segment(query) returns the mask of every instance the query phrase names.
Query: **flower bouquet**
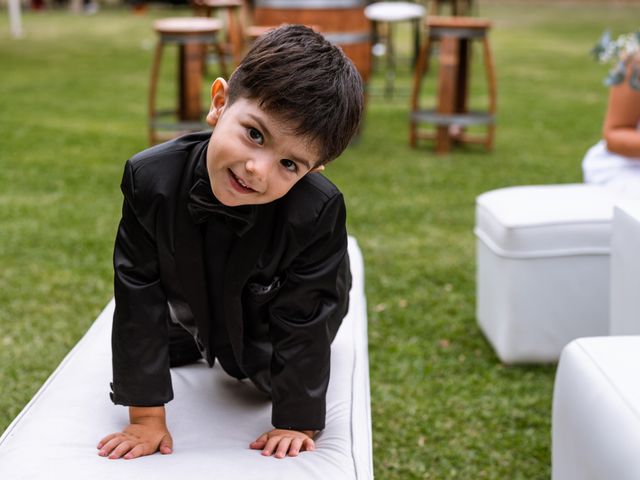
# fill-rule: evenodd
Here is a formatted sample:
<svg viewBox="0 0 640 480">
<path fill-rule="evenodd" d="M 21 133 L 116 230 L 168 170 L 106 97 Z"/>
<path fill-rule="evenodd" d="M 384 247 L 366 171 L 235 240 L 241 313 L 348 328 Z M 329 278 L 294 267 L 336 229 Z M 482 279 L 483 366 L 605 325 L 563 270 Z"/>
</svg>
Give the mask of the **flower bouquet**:
<svg viewBox="0 0 640 480">
<path fill-rule="evenodd" d="M 635 32 L 620 35 L 617 39 L 613 40 L 609 31 L 606 31 L 592 50 L 594 57 L 601 63 L 614 63 L 613 69 L 612 67 L 604 81 L 605 85 L 610 86 L 617 85 L 623 82 L 627 75 L 627 72 L 630 68 L 629 85 L 635 90 L 640 91 L 640 30 Z"/>
</svg>

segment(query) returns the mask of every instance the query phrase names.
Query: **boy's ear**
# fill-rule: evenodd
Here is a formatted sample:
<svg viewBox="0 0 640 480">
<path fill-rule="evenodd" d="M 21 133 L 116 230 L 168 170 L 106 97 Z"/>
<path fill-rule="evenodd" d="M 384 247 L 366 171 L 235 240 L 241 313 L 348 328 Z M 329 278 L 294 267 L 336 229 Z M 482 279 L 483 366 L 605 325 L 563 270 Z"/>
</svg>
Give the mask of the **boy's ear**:
<svg viewBox="0 0 640 480">
<path fill-rule="evenodd" d="M 308 172 L 311 173 L 316 172 L 320 172 L 324 170 L 325 170 L 325 166 L 324 164 L 313 168 Z"/>
<path fill-rule="evenodd" d="M 227 82 L 223 78 L 219 77 L 213 82 L 211 89 L 211 106 L 206 118 L 207 123 L 212 127 L 215 127 L 222 113 L 227 102 L 228 88 Z"/>
</svg>

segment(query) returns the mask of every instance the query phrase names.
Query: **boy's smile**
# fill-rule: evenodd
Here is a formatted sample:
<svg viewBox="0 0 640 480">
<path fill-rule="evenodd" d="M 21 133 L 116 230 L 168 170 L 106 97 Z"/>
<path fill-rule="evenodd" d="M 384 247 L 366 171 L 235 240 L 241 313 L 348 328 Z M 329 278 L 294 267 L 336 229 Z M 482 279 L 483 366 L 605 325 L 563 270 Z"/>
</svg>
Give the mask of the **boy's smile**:
<svg viewBox="0 0 640 480">
<path fill-rule="evenodd" d="M 323 169 L 313 167 L 319 159 L 317 148 L 304 138 L 297 135 L 284 123 L 262 109 L 257 101 L 241 97 L 234 101 L 230 106 L 227 102 L 227 86 L 225 80 L 217 79 L 212 86 L 212 105 L 206 121 L 214 128 L 207 150 L 207 167 L 213 192 L 217 199 L 222 203 L 229 206 L 269 203 L 283 196 L 302 178 L 309 172 Z"/>
</svg>

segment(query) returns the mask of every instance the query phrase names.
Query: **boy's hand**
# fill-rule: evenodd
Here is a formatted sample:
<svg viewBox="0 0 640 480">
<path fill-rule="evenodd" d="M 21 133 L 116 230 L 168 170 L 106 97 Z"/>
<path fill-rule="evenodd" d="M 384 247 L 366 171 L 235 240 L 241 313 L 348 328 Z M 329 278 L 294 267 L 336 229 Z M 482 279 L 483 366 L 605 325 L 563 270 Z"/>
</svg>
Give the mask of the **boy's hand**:
<svg viewBox="0 0 640 480">
<path fill-rule="evenodd" d="M 315 431 L 302 431 L 278 429 L 274 429 L 263 434 L 250 444 L 250 449 L 261 449 L 264 456 L 269 456 L 273 454 L 277 458 L 284 458 L 287 454 L 292 457 L 297 456 L 299 452 L 305 450 L 310 451 L 314 450 L 315 446 L 313 439 Z"/>
<path fill-rule="evenodd" d="M 113 459 L 123 458 L 130 459 L 152 454 L 159 451 L 163 454 L 172 454 L 172 438 L 166 426 L 164 411 L 164 407 L 152 407 L 146 408 L 130 407 L 130 424 L 121 432 L 110 434 L 103 438 L 97 446 L 99 450 L 98 454 Z"/>
</svg>

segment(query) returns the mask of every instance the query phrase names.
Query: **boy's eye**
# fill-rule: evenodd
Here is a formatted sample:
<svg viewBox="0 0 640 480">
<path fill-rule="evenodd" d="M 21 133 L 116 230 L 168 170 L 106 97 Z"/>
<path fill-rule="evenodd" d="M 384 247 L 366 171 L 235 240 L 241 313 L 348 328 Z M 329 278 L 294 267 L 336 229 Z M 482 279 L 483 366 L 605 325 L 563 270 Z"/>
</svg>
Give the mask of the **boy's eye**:
<svg viewBox="0 0 640 480">
<path fill-rule="evenodd" d="M 290 160 L 286 159 L 281 159 L 281 164 L 289 171 L 293 172 L 293 173 L 297 172 L 297 164 L 294 162 Z"/>
<path fill-rule="evenodd" d="M 248 134 L 251 139 L 252 140 L 257 143 L 261 145 L 264 143 L 264 138 L 262 134 L 257 129 L 250 127 L 248 130 Z"/>
</svg>

